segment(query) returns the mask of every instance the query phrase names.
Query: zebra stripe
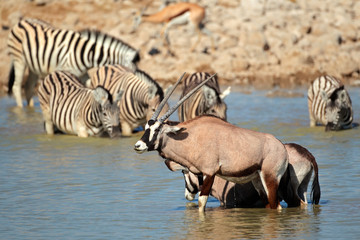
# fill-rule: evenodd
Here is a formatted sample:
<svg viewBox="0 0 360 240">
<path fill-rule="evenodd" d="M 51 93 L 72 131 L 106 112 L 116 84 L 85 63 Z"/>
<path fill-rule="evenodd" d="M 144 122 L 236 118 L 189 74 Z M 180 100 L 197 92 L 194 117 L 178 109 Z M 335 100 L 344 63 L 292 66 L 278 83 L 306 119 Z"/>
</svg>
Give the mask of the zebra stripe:
<svg viewBox="0 0 360 240">
<path fill-rule="evenodd" d="M 179 119 L 181 122 L 189 120 L 201 115 L 208 114 L 213 115 L 226 120 L 226 113 L 227 107 L 226 105 L 220 96 L 221 95 L 220 88 L 218 82 L 217 75 L 211 79 L 202 87 L 202 91 L 198 91 L 194 94 L 185 102 L 179 107 L 178 112 Z M 180 97 L 180 99 L 184 96 L 201 82 L 210 77 L 211 75 L 206 72 L 197 72 L 185 78 L 183 85 L 183 91 Z"/>
<path fill-rule="evenodd" d="M 32 75 L 31 82 L 26 85 L 25 90 L 28 104 L 32 105 L 31 99 L 33 94 L 33 89 L 39 76 L 41 78 L 54 71 L 67 71 L 78 77 L 85 75 L 88 69 L 113 63 L 123 64 L 134 69 L 136 68 L 135 64 L 139 59 L 139 55 L 136 50 L 120 40 L 105 34 L 97 31 L 85 30 L 80 33 L 75 31 L 55 28 L 49 24 L 37 19 L 23 19 L 16 25 L 12 29 L 9 35 L 8 42 L 9 53 L 12 58 L 12 64 L 10 77 L 8 87 L 9 94 L 13 91 L 18 106 L 22 107 L 21 88 L 25 69 L 28 67 Z"/>
<path fill-rule="evenodd" d="M 100 136 L 107 132 L 110 137 L 116 136 L 120 133 L 119 122 L 119 110 L 117 106 L 122 94 L 121 92 L 114 95 L 109 94 L 108 91 L 101 87 L 92 90 L 84 87 L 74 75 L 66 72 L 55 71 L 47 76 L 41 83 L 38 90 L 39 99 L 45 122 L 45 127 L 48 134 L 54 134 L 54 127 L 64 133 L 78 135 L 79 137 Z"/>
<path fill-rule="evenodd" d="M 161 89 L 157 84 L 150 84 L 146 82 L 152 79 L 148 79 L 145 81 L 140 79 L 134 74 L 128 71 L 128 69 L 120 65 L 107 65 L 109 66 L 100 67 L 91 77 L 91 87 L 102 86 L 111 93 L 113 93 L 120 90 L 120 89 L 124 91 L 123 100 L 119 103 L 120 115 L 120 123 L 123 136 L 130 136 L 135 128 L 145 125 L 148 119 L 150 119 L 153 113 L 163 98 L 159 92 L 163 93 Z M 144 74 L 142 72 L 138 74 Z"/>
<path fill-rule="evenodd" d="M 325 75 L 319 77 L 312 82 L 308 90 L 308 106 L 309 110 L 310 126 L 315 126 L 318 124 L 322 125 L 326 125 L 326 130 L 338 130 L 348 128 L 350 128 L 353 120 L 353 116 L 352 105 L 350 97 L 344 86 L 340 80 L 332 76 Z"/>
</svg>

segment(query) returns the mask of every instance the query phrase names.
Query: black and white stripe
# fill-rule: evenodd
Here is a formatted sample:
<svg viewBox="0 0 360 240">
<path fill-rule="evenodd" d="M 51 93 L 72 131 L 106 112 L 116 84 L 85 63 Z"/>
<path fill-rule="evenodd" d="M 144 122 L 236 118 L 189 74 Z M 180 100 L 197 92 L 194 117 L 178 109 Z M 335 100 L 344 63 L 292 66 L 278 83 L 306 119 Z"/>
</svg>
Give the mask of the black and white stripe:
<svg viewBox="0 0 360 240">
<path fill-rule="evenodd" d="M 353 119 L 353 115 L 352 104 L 350 97 L 340 80 L 332 76 L 320 76 L 312 82 L 308 90 L 308 103 L 310 122 L 310 126 L 322 125 L 326 125 L 326 130 L 337 130 L 351 128 Z"/>
<path fill-rule="evenodd" d="M 9 35 L 8 42 L 9 53 L 12 58 L 12 64 L 9 82 L 9 93 L 13 92 L 18 106 L 22 107 L 21 89 L 24 73 L 27 68 L 31 71 L 25 89 L 26 98 L 29 105 L 33 104 L 31 101 L 33 95 L 34 87 L 39 77 L 42 78 L 48 74 L 56 70 L 61 71 L 67 71 L 78 77 L 85 75 L 88 69 L 109 64 L 123 64 L 131 68 L 136 68 L 135 64 L 139 59 L 139 55 L 137 51 L 122 41 L 113 37 L 97 31 L 87 30 L 80 32 L 69 30 L 54 28 L 49 24 L 37 19 L 23 19 L 16 25 L 12 29 Z"/>
<path fill-rule="evenodd" d="M 179 107 L 178 112 L 179 119 L 181 122 L 189 120 L 201 115 L 208 114 L 213 115 L 226 120 L 226 114 L 227 106 L 223 100 L 228 93 L 221 94 L 219 86 L 217 76 L 215 76 L 206 83 L 199 91 L 194 94 L 186 101 Z M 196 72 L 186 77 L 183 84 L 183 91 L 180 97 L 181 98 L 185 95 L 201 82 L 211 76 L 208 72 Z M 225 91 L 229 91 L 229 89 Z"/>
<path fill-rule="evenodd" d="M 122 92 L 118 92 L 114 95 L 110 94 L 107 90 L 100 86 L 93 90 L 83 86 L 75 76 L 67 72 L 55 71 L 48 75 L 41 83 L 38 89 L 39 99 L 45 122 L 45 127 L 48 134 L 54 134 L 55 129 L 64 133 L 78 135 L 79 137 L 100 136 L 107 132 L 110 137 L 118 136 L 120 132 L 119 119 L 119 110 L 117 106 L 118 102 L 122 96 Z"/>
<path fill-rule="evenodd" d="M 145 73 L 141 71 L 132 72 L 120 65 L 107 65 L 109 66 L 100 67 L 95 73 L 91 75 L 91 87 L 102 86 L 111 93 L 123 90 L 124 92 L 123 98 L 119 104 L 120 112 L 120 123 L 123 136 L 130 136 L 135 128 L 145 125 L 146 121 L 150 119 L 159 104 L 163 98 L 163 92 L 160 86 Z"/>
</svg>

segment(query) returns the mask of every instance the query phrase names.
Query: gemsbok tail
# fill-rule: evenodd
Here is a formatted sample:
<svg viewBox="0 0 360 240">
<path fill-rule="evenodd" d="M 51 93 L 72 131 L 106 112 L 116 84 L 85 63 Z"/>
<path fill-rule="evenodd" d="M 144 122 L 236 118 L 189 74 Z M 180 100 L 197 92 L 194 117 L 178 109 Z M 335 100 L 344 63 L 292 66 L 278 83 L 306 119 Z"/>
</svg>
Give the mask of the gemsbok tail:
<svg viewBox="0 0 360 240">
<path fill-rule="evenodd" d="M 320 186 L 319 182 L 318 171 L 318 166 L 316 161 L 314 157 L 312 155 L 311 162 L 312 163 L 314 170 L 314 176 L 312 186 L 311 195 L 310 193 L 311 201 L 312 203 L 319 204 L 319 202 L 321 194 Z"/>
<path fill-rule="evenodd" d="M 8 84 L 8 94 L 9 96 L 12 95 L 12 88 L 14 84 L 15 80 L 15 71 L 14 66 L 12 63 L 9 75 Z"/>
</svg>

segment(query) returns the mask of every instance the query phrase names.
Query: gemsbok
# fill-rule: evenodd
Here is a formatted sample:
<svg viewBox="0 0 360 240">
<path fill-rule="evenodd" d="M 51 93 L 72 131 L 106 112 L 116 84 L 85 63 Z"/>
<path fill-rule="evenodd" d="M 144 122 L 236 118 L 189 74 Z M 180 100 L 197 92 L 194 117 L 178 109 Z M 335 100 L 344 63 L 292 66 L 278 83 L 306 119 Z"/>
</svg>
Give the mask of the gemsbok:
<svg viewBox="0 0 360 240">
<path fill-rule="evenodd" d="M 318 173 L 318 165 L 313 155 L 305 148 L 297 144 L 292 143 L 288 143 L 284 145 L 289 155 L 288 171 L 282 178 L 281 183 L 278 191 L 280 196 L 288 205 L 288 207 L 295 207 L 307 205 L 307 193 L 308 185 L 311 179 L 312 173 L 314 172 L 313 181 L 311 191 L 311 202 L 317 204 L 319 203 L 321 193 L 320 189 Z M 216 176 L 210 194 L 220 201 L 221 206 L 232 207 L 264 207 L 259 195 L 251 182 L 243 184 L 238 184 L 228 181 Z M 203 180 L 202 175 L 196 175 L 186 170 L 182 170 L 185 182 L 185 198 L 190 201 L 194 200 L 195 196 L 201 189 Z M 181 170 L 183 167 L 174 163 L 170 163 L 170 168 L 174 170 Z"/>
<path fill-rule="evenodd" d="M 197 34 L 197 38 L 196 42 L 192 45 L 191 50 L 193 52 L 197 45 L 200 42 L 202 34 L 204 34 L 210 37 L 213 50 L 214 48 L 214 43 L 211 32 L 205 28 L 203 21 L 205 17 L 205 9 L 202 7 L 194 3 L 182 2 L 178 3 L 170 4 L 162 9 L 158 12 L 148 15 L 142 13 L 146 10 L 144 8 L 138 17 L 137 15 L 134 20 L 133 33 L 142 22 L 161 23 L 165 23 L 165 24 L 161 31 L 161 37 L 163 37 L 169 47 L 170 43 L 168 36 L 169 29 L 173 26 L 180 25 L 188 24 L 189 23 Z"/>
<path fill-rule="evenodd" d="M 241 128 L 231 124 L 223 120 L 213 116 L 201 116 L 191 120 L 180 123 L 165 122 L 175 110 L 190 96 L 205 84 L 211 77 L 204 81 L 186 95 L 180 100 L 162 116 L 158 118 L 160 112 L 176 87 L 181 82 L 182 76 L 177 82 L 172 89 L 168 91 L 165 97 L 158 107 L 156 111 L 146 125 L 144 135 L 135 143 L 134 150 L 139 153 L 143 153 L 146 151 L 158 151 L 159 155 L 165 159 L 165 165 L 173 161 L 195 174 L 203 174 L 205 179 L 198 200 L 200 213 L 204 211 L 206 203 L 216 175 L 232 182 L 241 183 L 252 182 L 267 208 L 276 209 L 281 209 L 279 202 L 279 198 L 277 193 L 280 181 L 288 166 L 288 154 L 283 144 L 271 134 L 263 133 Z"/>
</svg>

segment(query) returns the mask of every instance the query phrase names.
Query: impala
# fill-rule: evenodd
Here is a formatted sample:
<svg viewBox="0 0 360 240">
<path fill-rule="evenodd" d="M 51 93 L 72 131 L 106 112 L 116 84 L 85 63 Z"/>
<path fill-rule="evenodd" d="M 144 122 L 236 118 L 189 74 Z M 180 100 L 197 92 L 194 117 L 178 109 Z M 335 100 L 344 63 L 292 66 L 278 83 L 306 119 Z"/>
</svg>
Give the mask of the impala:
<svg viewBox="0 0 360 240">
<path fill-rule="evenodd" d="M 173 26 L 179 25 L 190 24 L 195 32 L 196 31 L 198 36 L 196 41 L 191 48 L 192 52 L 200 41 L 202 33 L 208 35 L 211 39 L 212 49 L 214 49 L 214 46 L 211 32 L 205 28 L 203 22 L 202 22 L 205 17 L 205 9 L 197 4 L 185 2 L 180 2 L 178 3 L 172 4 L 165 7 L 158 12 L 153 14 L 147 15 L 143 14 L 145 8 L 140 15 L 135 17 L 134 21 L 133 32 L 137 29 L 141 22 L 161 23 L 165 23 L 165 24 L 161 31 L 161 35 L 169 46 L 170 44 L 168 33 L 169 29 Z"/>
</svg>

